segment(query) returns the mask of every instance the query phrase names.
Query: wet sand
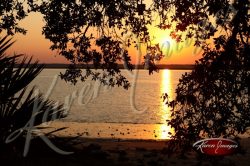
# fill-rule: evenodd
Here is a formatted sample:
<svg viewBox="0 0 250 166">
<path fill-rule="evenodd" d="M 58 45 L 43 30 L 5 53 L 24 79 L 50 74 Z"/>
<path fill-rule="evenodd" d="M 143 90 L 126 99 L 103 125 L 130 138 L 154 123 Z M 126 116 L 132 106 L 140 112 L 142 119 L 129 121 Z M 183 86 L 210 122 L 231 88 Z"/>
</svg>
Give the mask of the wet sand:
<svg viewBox="0 0 250 166">
<path fill-rule="evenodd" d="M 64 137 L 71 136 L 69 137 L 81 136 L 85 138 L 112 139 L 118 139 L 141 140 L 167 140 L 171 137 L 169 132 L 173 132 L 173 130 L 166 124 L 129 124 L 123 123 L 125 124 L 113 123 L 87 123 L 69 122 L 55 121 L 57 122 L 52 122 L 48 124 L 41 125 L 41 127 L 45 127 L 46 128 L 42 131 L 46 133 L 65 127 L 67 127 L 65 129 L 55 132 L 54 134 L 59 137 Z"/>
</svg>

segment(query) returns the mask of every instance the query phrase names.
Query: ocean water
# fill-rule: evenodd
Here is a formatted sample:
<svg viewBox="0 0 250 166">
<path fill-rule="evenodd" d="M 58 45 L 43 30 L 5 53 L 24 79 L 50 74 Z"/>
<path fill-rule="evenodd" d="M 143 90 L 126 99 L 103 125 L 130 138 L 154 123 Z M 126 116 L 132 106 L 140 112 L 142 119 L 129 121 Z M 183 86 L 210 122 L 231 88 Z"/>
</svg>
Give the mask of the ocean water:
<svg viewBox="0 0 250 166">
<path fill-rule="evenodd" d="M 175 89 L 182 74 L 191 71 L 185 70 L 160 70 L 159 73 L 154 73 L 153 75 L 149 75 L 147 70 L 140 70 L 130 73 L 124 70 L 122 72 L 130 82 L 131 86 L 129 90 L 126 90 L 121 87 L 116 87 L 112 88 L 103 86 L 97 82 L 91 81 L 91 78 L 85 82 L 79 81 L 75 86 L 60 79 L 59 73 L 65 71 L 62 69 L 44 69 L 32 83 L 30 87 L 35 86 L 41 92 L 48 96 L 48 98 L 65 106 L 68 110 L 68 116 L 62 121 L 73 122 L 96 123 L 116 123 L 139 124 L 164 124 L 169 117 L 170 112 L 168 107 L 163 102 L 161 97 L 163 93 L 167 93 L 172 99 L 175 95 Z"/>
</svg>

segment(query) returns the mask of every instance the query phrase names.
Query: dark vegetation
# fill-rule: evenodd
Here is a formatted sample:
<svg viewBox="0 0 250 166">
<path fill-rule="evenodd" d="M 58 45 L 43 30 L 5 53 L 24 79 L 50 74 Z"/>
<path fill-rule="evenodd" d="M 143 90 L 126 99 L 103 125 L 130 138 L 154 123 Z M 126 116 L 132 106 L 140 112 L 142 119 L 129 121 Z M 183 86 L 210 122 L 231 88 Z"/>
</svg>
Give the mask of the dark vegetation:
<svg viewBox="0 0 250 166">
<path fill-rule="evenodd" d="M 56 103 L 45 98 L 42 94 L 36 93 L 34 88 L 27 92 L 27 87 L 30 83 L 43 69 L 43 65 L 38 65 L 37 62 L 31 64 L 32 58 L 28 59 L 22 55 L 6 56 L 5 51 L 14 43 L 6 36 L 0 39 L 0 106 L 0 150 L 7 150 L 4 148 L 13 147 L 9 149 L 14 149 L 15 145 L 15 141 L 23 135 L 24 135 L 28 132 L 32 132 L 34 126 L 36 126 L 42 123 L 65 117 L 66 115 L 62 106 Z M 17 132 L 14 136 L 10 135 Z M 8 142 L 11 145 L 7 145 Z M 19 133 L 20 137 L 18 137 Z"/>
<path fill-rule="evenodd" d="M 121 73 L 117 63 L 123 62 L 128 69 L 132 70 L 131 60 L 127 50 L 130 47 L 139 47 L 139 43 L 144 43 L 151 49 L 147 25 L 153 24 L 152 13 L 157 13 L 161 20 L 157 26 L 161 29 L 172 29 L 171 37 L 180 42 L 188 38 L 193 38 L 196 46 L 203 47 L 203 57 L 196 62 L 194 69 L 190 74 L 183 75 L 176 90 L 177 97 L 172 101 L 166 100 L 166 104 L 172 108 L 172 114 L 169 123 L 175 130 L 170 146 L 172 151 L 181 149 L 183 153 L 191 147 L 192 143 L 200 139 L 208 137 L 224 137 L 237 138 L 237 134 L 245 132 L 250 123 L 249 100 L 249 87 L 250 83 L 249 72 L 250 61 L 249 46 L 249 0 L 243 0 L 172 0 L 153 0 L 152 5 L 145 7 L 141 1 L 134 0 L 126 1 L 88 0 L 70 1 L 66 0 L 36 1 L 31 0 L 19 1 L 7 0 L 0 4 L 1 19 L 0 24 L 0 30 L 12 35 L 16 33 L 27 33 L 24 29 L 18 26 L 18 21 L 24 19 L 29 12 L 41 12 L 45 21 L 43 32 L 44 36 L 52 42 L 51 49 L 57 51 L 72 63 L 65 73 L 61 73 L 61 78 L 74 84 L 79 80 L 84 81 L 87 77 L 91 76 L 93 80 L 100 80 L 104 85 L 117 86 L 122 86 L 127 89 L 130 85 L 126 78 Z M 157 70 L 153 54 L 149 64 L 149 74 Z M 87 67 L 94 64 L 94 68 L 103 68 L 103 74 Z M 18 57 L 12 57 L 3 69 L 10 66 Z M 78 65 L 87 65 L 86 72 L 82 72 Z M 40 68 L 33 70 L 33 77 L 39 73 Z M 28 10 L 26 11 L 22 5 L 28 1 Z M 13 96 L 7 99 L 5 95 L 1 100 L 8 102 Z M 98 36 L 92 35 L 91 30 L 98 31 Z M 10 77 L 0 76 L 2 80 Z M 99 49 L 92 49 L 94 45 Z M 26 82 L 22 89 L 30 82 Z M 164 99 L 169 98 L 165 94 Z M 11 104 L 19 100 L 15 99 Z"/>
<path fill-rule="evenodd" d="M 249 1 L 245 0 L 234 1 L 230 3 L 229 1 L 206 1 L 206 4 L 193 3 L 185 1 L 177 1 L 173 4 L 177 9 L 177 13 L 175 17 L 177 20 L 179 29 L 186 30 L 193 29 L 195 19 L 204 20 L 209 27 L 205 27 L 205 31 L 199 26 L 191 32 L 198 34 L 199 38 L 208 38 L 214 35 L 216 31 L 220 30 L 222 32 L 217 34 L 213 39 L 213 43 L 209 45 L 208 42 L 200 43 L 204 50 L 203 57 L 195 63 L 194 69 L 191 73 L 183 75 L 179 82 L 176 91 L 176 98 L 172 101 L 166 100 L 166 104 L 172 108 L 172 113 L 171 118 L 168 123 L 176 130 L 172 137 L 174 142 L 170 144 L 172 150 L 181 149 L 183 153 L 191 148 L 192 143 L 203 138 L 213 138 L 222 137 L 236 139 L 237 141 L 238 134 L 242 134 L 246 132 L 246 128 L 250 126 L 249 95 L 250 76 L 249 65 L 250 67 L 249 40 L 249 34 L 250 30 L 249 25 Z M 194 15 L 191 11 L 199 11 L 200 15 Z M 216 28 L 211 27 L 216 21 Z M 215 19 L 209 20 L 208 16 L 211 16 Z M 165 94 L 164 99 L 169 98 Z M 181 15 L 184 11 L 186 16 Z M 188 12 L 185 12 L 187 8 Z"/>
</svg>

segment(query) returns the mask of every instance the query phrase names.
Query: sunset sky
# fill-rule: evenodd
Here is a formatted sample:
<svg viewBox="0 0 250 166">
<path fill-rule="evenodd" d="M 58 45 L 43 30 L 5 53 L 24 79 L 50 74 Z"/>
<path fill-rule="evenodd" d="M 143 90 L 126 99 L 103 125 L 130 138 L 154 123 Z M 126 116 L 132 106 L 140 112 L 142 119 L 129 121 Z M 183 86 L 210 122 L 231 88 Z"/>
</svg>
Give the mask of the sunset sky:
<svg viewBox="0 0 250 166">
<path fill-rule="evenodd" d="M 59 55 L 56 51 L 52 52 L 49 48 L 51 44 L 49 40 L 45 39 L 45 38 L 42 34 L 42 28 L 44 24 L 43 19 L 41 14 L 36 13 L 32 13 L 19 24 L 23 27 L 28 30 L 28 34 L 24 35 L 19 34 L 14 36 L 15 43 L 8 52 L 9 55 L 14 53 L 19 54 L 24 54 L 28 56 L 33 56 L 34 60 L 38 60 L 42 63 L 68 63 L 68 61 L 63 57 Z M 159 63 L 164 64 L 192 64 L 201 57 L 201 53 L 199 47 L 198 49 L 193 46 L 194 42 L 192 41 L 185 41 L 177 46 L 174 40 L 172 40 L 169 36 L 170 31 L 159 30 L 156 26 L 149 27 L 150 30 L 150 34 L 156 38 L 152 43 L 159 43 L 162 48 L 163 48 L 163 52 L 173 52 L 170 57 L 164 59 Z M 135 49 L 129 49 L 129 52 L 132 57 L 132 64 L 138 63 L 136 61 L 136 56 L 138 55 L 138 51 Z M 145 55 L 145 47 L 142 47 L 142 54 Z M 168 43 L 168 45 L 164 45 L 164 43 Z"/>
</svg>

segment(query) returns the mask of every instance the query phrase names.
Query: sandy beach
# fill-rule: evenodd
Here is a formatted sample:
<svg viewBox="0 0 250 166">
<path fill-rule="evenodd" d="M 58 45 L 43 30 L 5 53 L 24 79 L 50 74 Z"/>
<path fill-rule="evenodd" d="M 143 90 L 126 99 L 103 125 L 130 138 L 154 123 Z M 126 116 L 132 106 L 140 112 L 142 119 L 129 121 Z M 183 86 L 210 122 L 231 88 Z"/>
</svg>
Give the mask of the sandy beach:
<svg viewBox="0 0 250 166">
<path fill-rule="evenodd" d="M 197 153 L 195 151 L 191 151 L 185 154 L 185 157 L 181 157 L 175 154 L 168 156 L 167 145 L 168 139 L 162 139 L 155 137 L 154 139 L 154 134 L 159 134 L 158 131 L 147 128 L 146 131 L 139 125 L 109 124 L 89 124 L 73 122 L 54 122 L 41 131 L 48 134 L 49 133 L 48 137 L 52 143 L 62 150 L 75 153 L 68 155 L 62 155 L 55 152 L 40 138 L 36 138 L 31 141 L 30 150 L 26 158 L 21 157 L 24 144 L 19 144 L 19 157 L 11 158 L 11 156 L 6 154 L 1 154 L 1 159 L 7 163 L 12 163 L 9 165 L 41 165 L 80 166 L 84 165 L 88 166 L 101 165 L 122 165 L 126 166 L 128 165 L 132 166 L 147 165 L 157 166 L 158 165 L 162 166 L 171 165 L 188 165 L 192 166 L 199 165 L 214 165 L 206 161 L 200 163 L 196 158 Z M 236 154 L 224 157 L 217 165 L 228 165 L 226 166 L 237 165 L 242 166 L 247 165 L 250 161 L 250 139 L 246 134 L 241 140 L 240 144 L 246 152 L 244 155 L 240 154 Z M 144 133 L 147 139 L 140 139 Z M 67 127 L 66 129 L 60 130 L 62 127 Z M 57 129 L 59 130 L 57 132 L 51 132 Z"/>
</svg>

